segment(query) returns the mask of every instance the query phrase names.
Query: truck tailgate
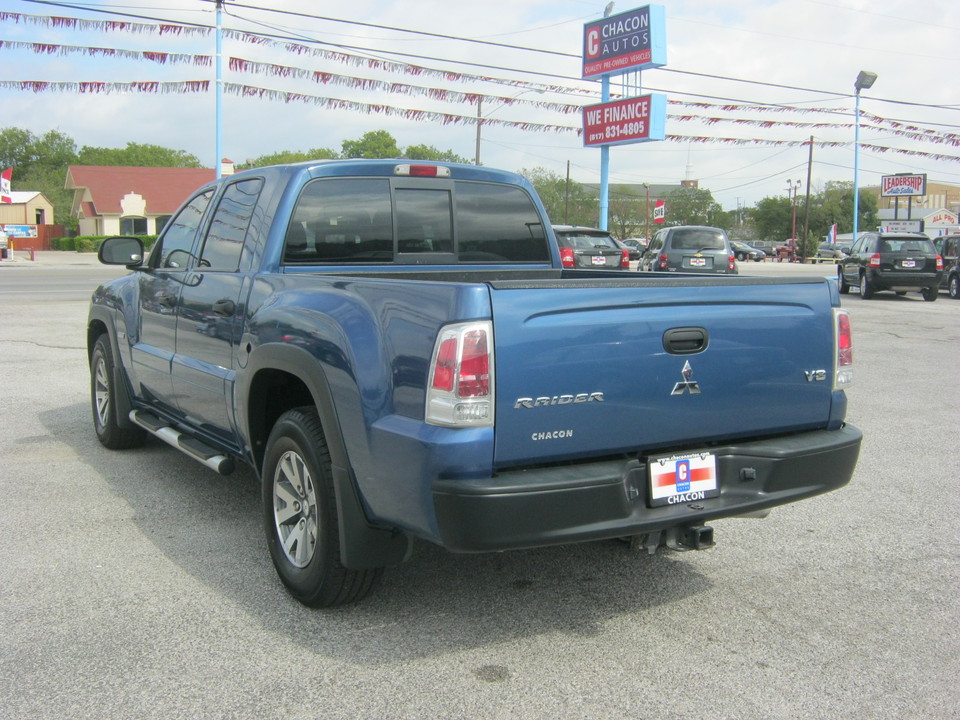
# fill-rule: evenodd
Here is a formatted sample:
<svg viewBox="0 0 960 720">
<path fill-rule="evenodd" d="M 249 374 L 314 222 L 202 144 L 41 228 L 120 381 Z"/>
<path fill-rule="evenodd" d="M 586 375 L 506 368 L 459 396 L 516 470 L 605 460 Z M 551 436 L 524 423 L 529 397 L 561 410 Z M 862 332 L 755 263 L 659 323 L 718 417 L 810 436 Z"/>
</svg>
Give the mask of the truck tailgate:
<svg viewBox="0 0 960 720">
<path fill-rule="evenodd" d="M 611 280 L 574 280 L 491 283 L 496 355 L 496 466 L 503 467 L 608 454 L 633 453 L 729 439 L 756 437 L 826 427 L 831 414 L 834 365 L 832 296 L 825 278 L 680 278 Z"/>
</svg>

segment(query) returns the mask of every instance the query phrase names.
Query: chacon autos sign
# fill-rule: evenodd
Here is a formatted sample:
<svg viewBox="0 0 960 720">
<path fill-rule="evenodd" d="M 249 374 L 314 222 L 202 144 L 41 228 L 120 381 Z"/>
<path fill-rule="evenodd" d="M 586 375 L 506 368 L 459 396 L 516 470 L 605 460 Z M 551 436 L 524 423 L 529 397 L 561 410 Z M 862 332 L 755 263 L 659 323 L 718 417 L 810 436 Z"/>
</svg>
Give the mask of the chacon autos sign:
<svg viewBox="0 0 960 720">
<path fill-rule="evenodd" d="M 653 67 L 661 67 L 666 63 L 665 10 L 663 6 L 649 5 L 584 24 L 582 78 L 590 78 Z"/>
<path fill-rule="evenodd" d="M 926 194 L 926 174 L 897 174 L 899 175 L 882 176 L 881 181 L 881 197 L 916 196 L 922 196 Z"/>
</svg>

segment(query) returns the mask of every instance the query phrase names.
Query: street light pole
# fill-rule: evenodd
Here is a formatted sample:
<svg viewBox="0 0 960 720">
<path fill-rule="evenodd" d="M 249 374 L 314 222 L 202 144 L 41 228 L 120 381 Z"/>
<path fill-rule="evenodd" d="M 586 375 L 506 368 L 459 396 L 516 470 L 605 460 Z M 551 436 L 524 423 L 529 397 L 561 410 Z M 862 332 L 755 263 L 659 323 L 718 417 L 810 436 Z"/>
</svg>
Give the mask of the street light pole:
<svg viewBox="0 0 960 720">
<path fill-rule="evenodd" d="M 856 242 L 858 235 L 859 203 L 859 142 L 860 120 L 860 93 L 862 89 L 870 89 L 878 77 L 876 73 L 860 70 L 855 82 L 855 137 L 854 160 L 854 192 L 853 215 L 853 233 L 852 242 Z"/>
<path fill-rule="evenodd" d="M 650 194 L 650 189 L 648 183 L 642 183 L 642 185 L 645 189 L 646 195 L 645 226 L 645 238 L 648 245 L 650 241 L 650 216 L 649 212 Z"/>
</svg>

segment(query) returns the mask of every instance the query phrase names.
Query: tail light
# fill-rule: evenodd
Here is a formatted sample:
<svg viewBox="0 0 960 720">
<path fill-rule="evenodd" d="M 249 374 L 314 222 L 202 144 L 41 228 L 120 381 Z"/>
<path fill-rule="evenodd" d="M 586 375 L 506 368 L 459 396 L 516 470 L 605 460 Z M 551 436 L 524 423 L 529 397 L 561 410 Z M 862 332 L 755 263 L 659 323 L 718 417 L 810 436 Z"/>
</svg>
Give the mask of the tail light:
<svg viewBox="0 0 960 720">
<path fill-rule="evenodd" d="M 560 249 L 561 263 L 562 267 L 575 267 L 575 257 L 574 250 L 571 248 L 565 247 Z"/>
<path fill-rule="evenodd" d="M 431 177 L 448 178 L 451 176 L 449 167 L 434 165 L 406 164 L 401 164 L 394 167 L 394 175 L 408 177 Z"/>
<path fill-rule="evenodd" d="M 493 426 L 494 393 L 494 372 L 492 323 L 487 321 L 448 325 L 442 329 L 437 338 L 432 358 L 426 398 L 425 418 L 429 424 L 453 427 Z"/>
<path fill-rule="evenodd" d="M 943 259 L 941 255 L 937 255 L 936 262 L 937 271 L 938 270 L 942 270 L 944 266 L 943 263 Z"/>
<path fill-rule="evenodd" d="M 880 254 L 873 254 L 869 260 L 869 267 L 874 268 L 879 268 L 881 265 L 881 258 Z"/>
<path fill-rule="evenodd" d="M 659 257 L 659 269 L 667 269 L 668 265 L 668 259 L 666 254 L 661 254 Z"/>
<path fill-rule="evenodd" d="M 625 269 L 629 269 L 630 260 L 629 257 L 629 250 L 624 249 L 622 252 L 621 265 L 620 263 L 621 268 Z"/>
<path fill-rule="evenodd" d="M 733 272 L 736 268 L 735 264 L 736 260 L 735 254 L 734 255 L 728 256 L 728 269 Z"/>
<path fill-rule="evenodd" d="M 840 309 L 834 309 L 835 355 L 834 383 L 832 389 L 837 390 L 843 389 L 851 385 L 853 380 L 853 349 L 852 330 L 848 312 Z"/>
</svg>

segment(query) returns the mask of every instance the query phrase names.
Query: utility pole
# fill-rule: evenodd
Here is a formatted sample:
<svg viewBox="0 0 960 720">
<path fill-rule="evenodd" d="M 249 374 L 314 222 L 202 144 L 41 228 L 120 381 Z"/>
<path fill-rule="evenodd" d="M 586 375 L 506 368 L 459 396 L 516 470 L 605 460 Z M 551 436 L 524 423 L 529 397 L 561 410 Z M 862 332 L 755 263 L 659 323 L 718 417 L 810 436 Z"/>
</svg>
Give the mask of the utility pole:
<svg viewBox="0 0 960 720">
<path fill-rule="evenodd" d="M 813 147 L 814 136 L 810 136 L 809 147 L 807 172 L 806 191 L 804 213 L 803 240 L 801 246 L 801 261 L 805 263 L 806 255 L 806 242 L 808 237 L 809 225 L 810 191 L 812 167 Z"/>
</svg>

